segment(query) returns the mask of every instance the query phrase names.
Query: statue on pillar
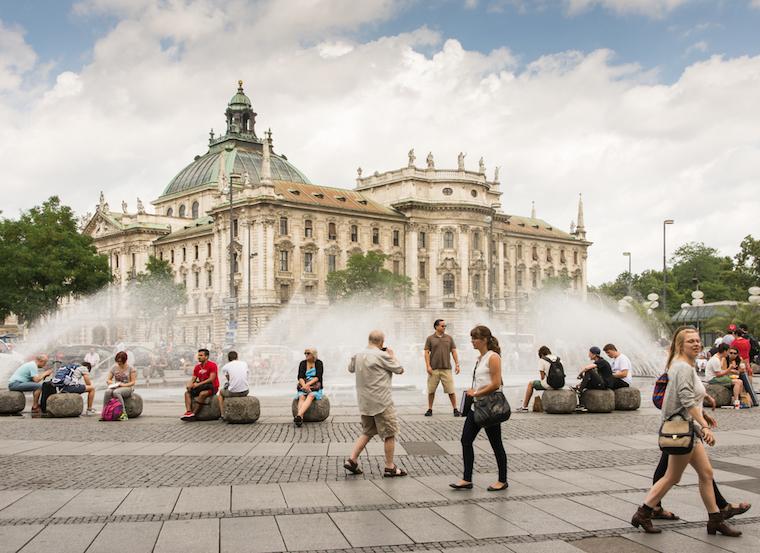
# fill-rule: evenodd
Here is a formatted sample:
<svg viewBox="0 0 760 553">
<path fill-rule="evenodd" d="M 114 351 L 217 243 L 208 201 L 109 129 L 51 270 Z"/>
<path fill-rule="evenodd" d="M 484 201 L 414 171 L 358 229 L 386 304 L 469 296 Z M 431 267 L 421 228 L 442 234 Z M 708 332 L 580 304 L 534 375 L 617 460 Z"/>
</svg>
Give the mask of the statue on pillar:
<svg viewBox="0 0 760 553">
<path fill-rule="evenodd" d="M 121 205 L 123 214 L 128 214 L 128 206 L 126 201 L 122 201 Z"/>
<path fill-rule="evenodd" d="M 467 155 L 462 152 L 460 152 L 457 159 L 458 163 L 458 170 L 461 171 L 465 171 L 465 156 Z"/>
<path fill-rule="evenodd" d="M 500 182 L 499 179 L 500 166 L 495 166 L 494 171 L 494 177 L 493 182 L 498 183 Z"/>
<path fill-rule="evenodd" d="M 142 201 L 141 201 L 139 197 L 137 199 L 137 213 L 140 214 L 145 214 L 145 209 Z"/>
<path fill-rule="evenodd" d="M 432 152 L 429 152 L 426 158 L 427 168 L 430 169 L 434 169 L 435 167 L 434 162 L 434 158 Z"/>
<path fill-rule="evenodd" d="M 479 160 L 479 171 L 481 174 L 485 174 L 485 166 L 484 159 L 482 156 Z"/>
<path fill-rule="evenodd" d="M 363 171 L 361 167 L 358 167 L 357 170 L 357 178 L 361 178 L 362 176 Z"/>
<path fill-rule="evenodd" d="M 414 148 L 413 148 L 409 150 L 408 155 L 408 167 L 414 167 L 414 165 L 416 158 L 414 151 Z"/>
<path fill-rule="evenodd" d="M 106 203 L 103 191 L 100 191 L 99 202 L 98 207 L 98 211 L 102 212 L 106 212 L 108 208 L 107 207 L 107 203 Z"/>
<path fill-rule="evenodd" d="M 250 180 L 250 176 L 248 172 L 247 171 L 243 173 L 244 186 L 248 187 L 248 185 L 249 187 L 251 183 Z"/>
</svg>

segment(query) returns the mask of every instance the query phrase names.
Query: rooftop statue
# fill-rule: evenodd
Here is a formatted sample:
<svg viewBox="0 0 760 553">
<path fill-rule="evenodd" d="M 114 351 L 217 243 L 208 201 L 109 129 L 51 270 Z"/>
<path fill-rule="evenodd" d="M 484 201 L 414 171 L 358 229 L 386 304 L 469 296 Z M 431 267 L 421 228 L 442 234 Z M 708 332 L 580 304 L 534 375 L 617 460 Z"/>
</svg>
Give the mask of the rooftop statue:
<svg viewBox="0 0 760 553">
<path fill-rule="evenodd" d="M 458 170 L 461 171 L 465 171 L 465 167 L 464 162 L 466 154 L 463 153 L 463 152 L 459 152 L 457 160 L 458 160 Z"/>
<path fill-rule="evenodd" d="M 357 170 L 357 177 L 360 178 L 362 177 L 362 173 L 363 171 L 361 167 L 358 167 Z"/>
<path fill-rule="evenodd" d="M 409 150 L 408 155 L 408 167 L 414 167 L 414 165 L 416 158 L 414 151 L 414 148 L 413 148 Z"/>
<path fill-rule="evenodd" d="M 481 174 L 485 174 L 485 165 L 483 157 L 482 156 L 479 160 L 479 171 Z"/>
<path fill-rule="evenodd" d="M 127 203 L 126 201 L 122 201 L 121 205 L 123 214 L 127 214 L 128 212 L 128 208 Z"/>
<path fill-rule="evenodd" d="M 145 214 L 145 209 L 142 201 L 141 201 L 139 197 L 137 199 L 137 213 L 140 214 Z"/>
<path fill-rule="evenodd" d="M 246 170 L 243 175 L 244 185 L 246 186 L 250 186 L 251 183 L 249 174 Z"/>
<path fill-rule="evenodd" d="M 500 166 L 496 166 L 494 169 L 494 177 L 493 182 L 499 183 L 499 178 Z"/>
<path fill-rule="evenodd" d="M 426 159 L 427 167 L 429 169 L 434 169 L 435 167 L 434 162 L 434 158 L 432 152 L 429 152 Z"/>
</svg>

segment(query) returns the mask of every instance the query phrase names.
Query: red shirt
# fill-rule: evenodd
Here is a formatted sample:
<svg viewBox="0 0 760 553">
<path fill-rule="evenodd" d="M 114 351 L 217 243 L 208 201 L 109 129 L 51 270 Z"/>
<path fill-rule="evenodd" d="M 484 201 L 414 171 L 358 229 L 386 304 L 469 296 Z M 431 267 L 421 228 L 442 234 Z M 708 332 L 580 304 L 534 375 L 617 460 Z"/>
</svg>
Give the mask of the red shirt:
<svg viewBox="0 0 760 553">
<path fill-rule="evenodd" d="M 748 362 L 750 357 L 750 352 L 751 346 L 749 340 L 743 337 L 736 337 L 734 341 L 732 342 L 730 347 L 736 348 L 739 353 L 739 357 L 746 362 Z"/>
<path fill-rule="evenodd" d="M 193 374 L 197 381 L 201 382 L 207 380 L 210 376 L 212 372 L 214 376 L 212 383 L 215 394 L 219 389 L 218 371 L 218 367 L 213 361 L 207 360 L 204 365 L 198 364 L 194 367 Z"/>
</svg>

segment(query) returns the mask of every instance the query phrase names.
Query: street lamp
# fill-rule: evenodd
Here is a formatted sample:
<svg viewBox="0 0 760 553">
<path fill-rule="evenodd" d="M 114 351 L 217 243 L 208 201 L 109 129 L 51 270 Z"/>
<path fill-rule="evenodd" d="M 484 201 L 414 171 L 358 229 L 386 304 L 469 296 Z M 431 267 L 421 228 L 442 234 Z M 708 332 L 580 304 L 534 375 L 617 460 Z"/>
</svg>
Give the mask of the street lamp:
<svg viewBox="0 0 760 553">
<path fill-rule="evenodd" d="M 667 225 L 671 225 L 674 224 L 674 220 L 670 219 L 663 220 L 663 291 L 662 300 L 663 312 L 667 313 L 667 275 L 666 252 L 666 231 Z"/>
<path fill-rule="evenodd" d="M 623 252 L 622 254 L 623 256 L 628 258 L 628 295 L 632 294 L 631 293 L 632 285 L 632 269 L 631 256 L 631 252 Z"/>
</svg>

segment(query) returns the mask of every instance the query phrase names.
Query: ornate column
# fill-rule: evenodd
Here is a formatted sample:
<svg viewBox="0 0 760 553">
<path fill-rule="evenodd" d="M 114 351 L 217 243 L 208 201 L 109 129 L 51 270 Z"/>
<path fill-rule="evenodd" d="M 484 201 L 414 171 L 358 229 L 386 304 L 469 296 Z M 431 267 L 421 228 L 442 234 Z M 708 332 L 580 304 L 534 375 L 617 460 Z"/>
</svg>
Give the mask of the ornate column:
<svg viewBox="0 0 760 553">
<path fill-rule="evenodd" d="M 412 292 L 411 296 L 408 300 L 408 307 L 419 307 L 419 267 L 417 241 L 418 239 L 418 223 L 409 223 L 407 231 L 405 235 L 405 255 L 406 275 L 412 280 Z"/>
<path fill-rule="evenodd" d="M 264 268 L 265 273 L 264 276 L 265 298 L 267 302 L 274 302 L 276 297 L 275 282 L 275 261 L 274 249 L 275 227 L 276 220 L 270 217 L 263 220 L 264 232 L 264 244 L 262 249 L 259 253 L 259 257 L 263 257 L 265 261 Z"/>
<path fill-rule="evenodd" d="M 253 236 L 253 246 L 258 254 L 255 259 L 255 275 L 254 279 L 255 287 L 255 298 L 254 303 L 259 304 L 266 302 L 266 267 L 267 263 L 266 254 L 266 235 L 265 226 L 262 218 L 257 218 L 255 222 Z"/>
<path fill-rule="evenodd" d="M 459 228 L 459 257 L 460 273 L 457 286 L 459 301 L 457 307 L 464 307 L 469 303 L 470 297 L 469 273 L 470 245 L 470 225 L 461 224 Z"/>
</svg>

